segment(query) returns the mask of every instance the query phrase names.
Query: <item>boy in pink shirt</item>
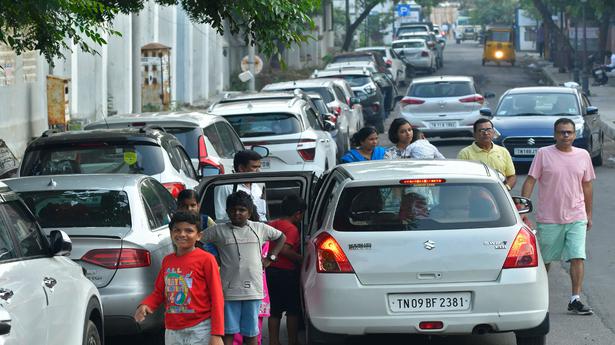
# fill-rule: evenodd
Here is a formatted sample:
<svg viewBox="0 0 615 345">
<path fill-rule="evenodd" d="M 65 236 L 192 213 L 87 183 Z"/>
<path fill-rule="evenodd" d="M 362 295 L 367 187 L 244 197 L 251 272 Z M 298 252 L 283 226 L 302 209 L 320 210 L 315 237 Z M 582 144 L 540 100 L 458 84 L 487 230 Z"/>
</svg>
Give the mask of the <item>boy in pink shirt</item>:
<svg viewBox="0 0 615 345">
<path fill-rule="evenodd" d="M 527 178 L 522 188 L 522 196 L 527 197 L 531 196 L 535 183 L 538 182 L 538 206 L 536 215 L 537 225 L 537 234 L 543 258 L 548 270 L 550 262 L 564 260 L 570 262 L 570 273 L 572 284 L 572 295 L 568 307 L 569 311 L 582 315 L 589 315 L 593 313 L 591 308 L 580 301 L 580 295 L 584 270 L 586 232 L 590 230 L 592 223 L 592 181 L 595 177 L 591 159 L 587 151 L 573 146 L 576 131 L 574 122 L 566 117 L 556 120 L 554 127 L 556 144 L 539 149 L 533 161 Z"/>
</svg>

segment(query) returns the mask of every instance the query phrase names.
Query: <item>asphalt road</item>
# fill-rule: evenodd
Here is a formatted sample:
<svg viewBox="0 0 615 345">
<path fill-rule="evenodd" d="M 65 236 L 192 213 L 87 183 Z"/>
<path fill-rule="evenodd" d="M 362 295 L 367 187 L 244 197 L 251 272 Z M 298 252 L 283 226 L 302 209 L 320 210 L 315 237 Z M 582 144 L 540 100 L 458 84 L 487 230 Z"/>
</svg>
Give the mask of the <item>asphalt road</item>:
<svg viewBox="0 0 615 345">
<path fill-rule="evenodd" d="M 596 313 L 592 316 L 580 316 L 568 314 L 566 309 L 570 292 L 570 282 L 566 265 L 553 265 L 549 274 L 550 284 L 550 299 L 551 331 L 548 337 L 548 344 L 567 345 L 615 345 L 615 273 L 615 235 L 611 230 L 615 220 L 615 213 L 611 211 L 615 201 L 615 160 L 608 160 L 615 156 L 615 143 L 609 142 L 606 149 L 605 166 L 596 169 L 597 179 L 594 185 L 594 227 L 589 234 L 587 245 L 588 256 L 583 299 L 593 307 Z M 436 74 L 461 75 L 472 75 L 478 83 L 482 92 L 495 92 L 496 98 L 490 100 L 493 108 L 503 91 L 513 87 L 541 85 L 540 76 L 523 67 L 523 57 L 521 53 L 518 57 L 519 64 L 514 67 L 507 65 L 498 66 L 494 65 L 481 66 L 481 58 L 482 48 L 472 42 L 465 42 L 459 45 L 450 40 L 445 50 L 444 65 Z M 511 333 L 476 336 L 458 336 L 440 337 L 378 335 L 352 338 L 347 341 L 348 344 L 407 344 L 420 345 L 424 344 L 475 345 L 515 345 L 515 336 Z M 443 140 L 433 139 L 432 141 L 447 158 L 454 158 L 461 148 L 471 143 L 469 138 Z M 153 339 L 145 340 L 133 337 L 108 338 L 106 344 L 116 345 L 129 344 L 154 344 Z M 519 172 L 518 184 L 514 190 L 518 195 L 525 176 Z M 385 146 L 390 145 L 384 133 L 381 137 L 381 145 Z M 400 115 L 397 109 L 388 119 L 386 129 L 392 119 Z M 265 324 L 263 338 L 263 345 L 269 344 Z M 284 344 L 286 335 L 282 334 Z"/>
</svg>

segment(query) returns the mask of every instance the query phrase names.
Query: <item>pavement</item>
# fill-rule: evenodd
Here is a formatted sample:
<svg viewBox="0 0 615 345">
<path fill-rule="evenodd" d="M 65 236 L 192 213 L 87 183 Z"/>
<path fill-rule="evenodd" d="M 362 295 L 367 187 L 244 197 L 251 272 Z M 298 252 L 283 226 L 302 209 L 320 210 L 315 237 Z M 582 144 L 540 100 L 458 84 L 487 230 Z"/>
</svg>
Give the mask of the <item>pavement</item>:
<svg viewBox="0 0 615 345">
<path fill-rule="evenodd" d="M 589 84 L 590 82 L 589 90 L 590 92 L 589 99 L 592 105 L 598 107 L 602 125 L 605 133 L 610 139 L 615 139 L 615 84 L 613 81 L 614 78 L 610 78 L 609 84 L 601 86 L 592 86 L 593 80 L 590 74 Z M 549 84 L 556 85 L 561 85 L 566 82 L 574 81 L 572 71 L 563 73 L 559 72 L 557 67 L 554 67 L 552 63 L 544 60 L 539 57 L 537 53 L 520 53 L 525 55 L 527 58 L 536 60 L 535 67 L 541 69 Z"/>
</svg>

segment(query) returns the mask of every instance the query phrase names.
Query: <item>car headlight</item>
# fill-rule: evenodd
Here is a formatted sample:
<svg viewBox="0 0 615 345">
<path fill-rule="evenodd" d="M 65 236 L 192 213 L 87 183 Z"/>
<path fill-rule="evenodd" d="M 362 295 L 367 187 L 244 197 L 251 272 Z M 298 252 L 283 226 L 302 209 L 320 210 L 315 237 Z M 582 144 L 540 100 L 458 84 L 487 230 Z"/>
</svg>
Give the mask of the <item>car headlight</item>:
<svg viewBox="0 0 615 345">
<path fill-rule="evenodd" d="M 369 95 L 369 94 L 373 94 L 375 92 L 375 88 L 371 87 L 372 86 L 368 86 L 364 88 L 365 93 Z"/>
<path fill-rule="evenodd" d="M 493 139 L 498 139 L 501 135 L 501 134 L 495 127 L 494 130 L 494 134 Z"/>
<path fill-rule="evenodd" d="M 504 54 L 503 53 L 502 51 L 496 51 L 494 55 L 495 55 L 495 58 L 500 59 L 502 58 Z"/>
</svg>

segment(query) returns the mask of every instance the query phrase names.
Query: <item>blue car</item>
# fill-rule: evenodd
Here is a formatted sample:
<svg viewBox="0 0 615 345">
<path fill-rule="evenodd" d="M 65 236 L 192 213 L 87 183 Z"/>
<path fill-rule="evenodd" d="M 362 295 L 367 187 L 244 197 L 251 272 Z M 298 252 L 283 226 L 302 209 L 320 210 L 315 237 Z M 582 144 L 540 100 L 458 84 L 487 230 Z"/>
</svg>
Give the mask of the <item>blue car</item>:
<svg viewBox="0 0 615 345">
<path fill-rule="evenodd" d="M 589 152 L 595 166 L 601 165 L 603 161 L 603 144 L 604 134 L 600 125 L 600 120 L 597 107 L 591 105 L 588 99 L 577 88 L 567 87 L 524 87 L 511 89 L 505 92 L 500 99 L 495 112 L 488 109 L 481 109 L 481 115 L 492 117 L 492 121 L 497 132 L 494 142 L 508 149 L 515 164 L 530 164 L 539 148 L 554 144 L 554 124 L 557 119 L 564 117 L 569 118 L 574 121 L 576 129 L 574 146 L 585 149 Z"/>
</svg>

